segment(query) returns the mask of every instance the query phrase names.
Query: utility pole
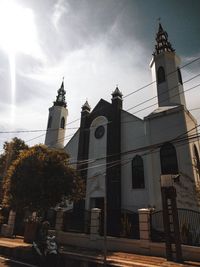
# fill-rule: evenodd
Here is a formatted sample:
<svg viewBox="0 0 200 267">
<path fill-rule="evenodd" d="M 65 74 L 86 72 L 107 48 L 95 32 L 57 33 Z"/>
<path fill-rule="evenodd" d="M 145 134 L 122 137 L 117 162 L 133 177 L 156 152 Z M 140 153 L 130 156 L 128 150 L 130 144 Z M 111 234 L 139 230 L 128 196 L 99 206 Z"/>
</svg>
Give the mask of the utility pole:
<svg viewBox="0 0 200 267">
<path fill-rule="evenodd" d="M 105 188 L 104 203 L 104 262 L 103 260 L 104 264 L 104 267 L 108 266 L 107 265 L 107 184 L 106 173 L 105 176 Z"/>
<path fill-rule="evenodd" d="M 179 179 L 179 175 L 161 175 L 161 192 L 162 196 L 163 216 L 164 229 L 166 236 L 166 241 L 165 239 L 166 247 L 166 254 L 167 260 L 172 261 L 174 260 L 174 255 L 175 257 L 175 261 L 180 262 L 182 262 L 182 252 L 180 234 L 179 225 L 178 212 L 176 200 L 176 188 L 174 187 L 173 180 L 175 179 Z M 174 245 L 174 250 L 173 248 Z"/>
</svg>

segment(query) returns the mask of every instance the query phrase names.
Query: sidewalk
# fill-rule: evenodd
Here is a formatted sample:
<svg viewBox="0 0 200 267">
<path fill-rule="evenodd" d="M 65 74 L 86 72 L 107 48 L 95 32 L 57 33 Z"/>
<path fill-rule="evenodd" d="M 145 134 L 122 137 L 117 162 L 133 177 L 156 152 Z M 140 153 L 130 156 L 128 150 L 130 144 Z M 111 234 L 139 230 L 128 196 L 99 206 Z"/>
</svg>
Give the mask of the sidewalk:
<svg viewBox="0 0 200 267">
<path fill-rule="evenodd" d="M 200 262 L 194 262 L 188 261 L 181 264 L 166 261 L 166 259 L 161 257 L 146 256 L 133 254 L 129 253 L 115 252 L 108 252 L 107 259 L 107 264 L 110 266 L 115 266 L 140 267 L 138 266 L 145 267 L 156 267 L 160 266 L 165 267 L 200 267 Z M 0 237 L 0 254 L 10 257 L 23 260 L 28 262 L 32 262 L 31 244 L 24 243 L 22 237 L 13 238 L 6 238 Z M 80 248 L 67 246 L 61 248 L 61 253 L 65 259 L 78 260 L 89 261 L 99 263 L 103 263 L 103 256 L 102 252 L 90 250 L 84 248 Z"/>
</svg>

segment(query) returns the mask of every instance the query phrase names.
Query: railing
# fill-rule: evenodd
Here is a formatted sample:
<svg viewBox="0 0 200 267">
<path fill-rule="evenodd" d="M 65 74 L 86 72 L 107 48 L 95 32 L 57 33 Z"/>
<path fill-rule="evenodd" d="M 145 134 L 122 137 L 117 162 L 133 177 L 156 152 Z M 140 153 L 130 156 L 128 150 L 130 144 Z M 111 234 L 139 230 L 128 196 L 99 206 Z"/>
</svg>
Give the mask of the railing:
<svg viewBox="0 0 200 267">
<path fill-rule="evenodd" d="M 136 212 L 135 212 L 128 210 L 120 210 L 120 232 L 118 235 L 118 236 L 132 239 L 139 239 L 139 214 Z M 104 216 L 103 212 L 101 212 L 100 217 L 100 232 L 99 230 L 100 235 L 103 235 L 104 233 Z M 116 213 L 118 211 L 114 210 L 113 213 Z M 112 215 L 112 212 L 113 211 L 108 211 L 111 213 Z M 107 232 L 107 235 L 109 235 L 109 232 Z"/>
<path fill-rule="evenodd" d="M 151 215 L 151 240 L 154 242 L 163 242 L 165 241 L 165 237 L 163 221 L 163 214 L 162 210 L 154 212 Z"/>
<path fill-rule="evenodd" d="M 180 230 L 181 243 L 183 244 L 195 246 L 200 246 L 200 212 L 194 211 L 195 210 L 182 209 L 178 209 L 179 226 Z M 163 216 L 162 211 L 156 211 L 158 212 L 153 212 L 151 215 L 151 237 L 152 241 L 161 242 L 165 241 L 165 236 L 163 222 Z"/>
<path fill-rule="evenodd" d="M 78 210 L 71 210 L 67 211 L 64 213 L 63 222 L 63 231 L 70 232 L 87 233 L 87 234 L 90 233 L 90 222 L 91 212 L 87 210 L 83 210 L 82 209 Z"/>
</svg>

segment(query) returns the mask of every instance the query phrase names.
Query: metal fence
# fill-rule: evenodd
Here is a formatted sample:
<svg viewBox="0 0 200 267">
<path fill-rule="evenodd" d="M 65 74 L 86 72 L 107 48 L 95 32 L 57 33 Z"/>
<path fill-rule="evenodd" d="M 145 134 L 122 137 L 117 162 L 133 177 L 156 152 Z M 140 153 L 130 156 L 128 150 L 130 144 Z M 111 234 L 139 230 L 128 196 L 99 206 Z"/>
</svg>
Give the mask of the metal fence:
<svg viewBox="0 0 200 267">
<path fill-rule="evenodd" d="M 64 213 L 63 222 L 63 231 L 70 232 L 86 233 L 89 234 L 90 232 L 90 223 L 91 211 L 87 210 L 80 209 L 78 210 L 72 210 L 74 209 L 67 211 Z"/>
<path fill-rule="evenodd" d="M 183 209 L 178 209 L 179 226 L 180 230 L 181 243 L 183 244 L 195 246 L 200 246 L 200 212 L 198 212 L 193 210 Z M 162 242 L 165 241 L 165 236 L 163 222 L 163 215 L 162 211 L 156 211 L 158 212 L 153 212 L 151 215 L 151 237 L 152 241 L 158 242 Z"/>
<path fill-rule="evenodd" d="M 121 236 L 123 236 L 127 238 L 138 239 L 140 238 L 139 229 L 139 214 L 136 212 L 135 212 L 128 210 L 122 210 L 121 213 Z"/>
<path fill-rule="evenodd" d="M 119 232 L 117 236 L 133 239 L 138 239 L 140 238 L 139 233 L 139 214 L 136 212 L 135 212 L 128 210 L 120 210 L 120 234 Z M 100 217 L 100 227 L 99 231 L 100 235 L 103 235 L 104 233 L 104 216 L 103 212 L 101 212 Z M 116 210 L 115 211 L 109 211 L 112 215 L 112 212 L 114 213 L 118 212 Z M 107 235 L 110 235 L 109 231 L 107 231 Z"/>
</svg>

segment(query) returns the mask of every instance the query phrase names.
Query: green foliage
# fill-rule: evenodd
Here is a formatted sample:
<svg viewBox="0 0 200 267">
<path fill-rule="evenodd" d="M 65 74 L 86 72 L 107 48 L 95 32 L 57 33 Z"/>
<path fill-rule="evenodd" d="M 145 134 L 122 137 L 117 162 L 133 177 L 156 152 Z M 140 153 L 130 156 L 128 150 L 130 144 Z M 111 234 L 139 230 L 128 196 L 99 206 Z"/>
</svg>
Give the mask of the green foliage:
<svg viewBox="0 0 200 267">
<path fill-rule="evenodd" d="M 11 165 L 12 161 L 17 159 L 19 155 L 23 150 L 28 149 L 28 147 L 23 140 L 20 139 L 16 137 L 9 142 L 5 142 L 3 147 L 4 151 L 3 154 L 0 155 L 0 175 L 3 177 L 5 174 L 10 165 Z"/>
<path fill-rule="evenodd" d="M 5 192 L 3 202 L 3 206 L 9 206 L 15 209 L 29 208 L 29 210 L 42 211 L 54 206 L 62 200 L 63 196 L 66 196 L 70 199 L 79 199 L 83 196 L 84 188 L 84 183 L 77 175 L 74 169 L 69 166 L 69 156 L 63 151 L 54 149 L 50 149 L 42 145 L 37 145 L 22 152 L 16 161 L 15 160 L 8 170 L 4 184 L 4 190 Z"/>
<path fill-rule="evenodd" d="M 28 147 L 23 140 L 20 139 L 16 137 L 9 142 L 5 142 L 3 147 L 4 151 L 3 152 L 0 156 L 0 203 L 2 200 L 3 192 L 2 187 L 3 182 L 4 184 L 4 178 L 6 175 L 7 171 L 14 160 L 16 160 L 21 152 L 26 149 L 28 149 Z"/>
</svg>

